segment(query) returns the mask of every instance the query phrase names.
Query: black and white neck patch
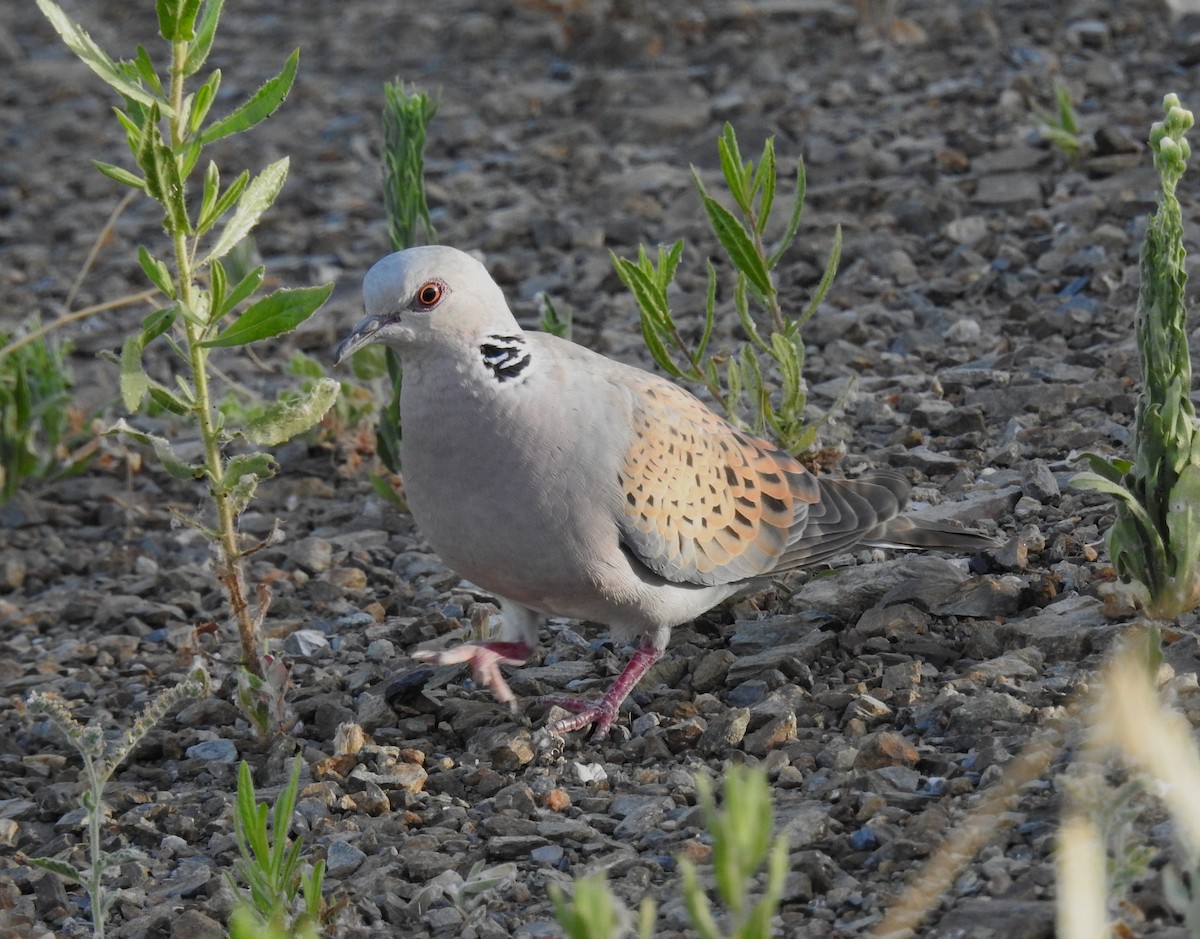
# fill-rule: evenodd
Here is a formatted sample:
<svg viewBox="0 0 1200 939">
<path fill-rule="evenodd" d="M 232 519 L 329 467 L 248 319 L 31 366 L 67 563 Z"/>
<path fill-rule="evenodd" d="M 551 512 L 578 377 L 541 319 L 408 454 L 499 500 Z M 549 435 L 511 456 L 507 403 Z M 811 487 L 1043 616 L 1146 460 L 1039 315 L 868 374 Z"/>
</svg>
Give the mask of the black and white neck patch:
<svg viewBox="0 0 1200 939">
<path fill-rule="evenodd" d="M 523 336 L 503 335 L 490 335 L 485 337 L 479 348 L 483 364 L 494 376 L 501 383 L 515 380 L 525 375 L 533 357 Z"/>
</svg>

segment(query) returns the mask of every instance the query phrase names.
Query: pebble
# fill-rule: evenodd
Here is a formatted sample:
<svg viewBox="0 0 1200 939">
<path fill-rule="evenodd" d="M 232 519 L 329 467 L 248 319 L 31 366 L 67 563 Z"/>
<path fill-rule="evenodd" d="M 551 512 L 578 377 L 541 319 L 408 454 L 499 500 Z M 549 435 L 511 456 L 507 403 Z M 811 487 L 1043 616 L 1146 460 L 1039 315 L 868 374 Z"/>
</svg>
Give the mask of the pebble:
<svg viewBox="0 0 1200 939">
<path fill-rule="evenodd" d="M 332 878 L 343 878 L 355 872 L 366 859 L 366 854 L 359 848 L 343 840 L 330 840 L 326 848 L 326 873 Z"/>
<path fill-rule="evenodd" d="M 199 760 L 209 762 L 230 764 L 238 760 L 238 750 L 236 745 L 233 741 L 225 739 L 214 739 L 194 744 L 186 749 L 185 756 L 189 759 Z"/>
</svg>

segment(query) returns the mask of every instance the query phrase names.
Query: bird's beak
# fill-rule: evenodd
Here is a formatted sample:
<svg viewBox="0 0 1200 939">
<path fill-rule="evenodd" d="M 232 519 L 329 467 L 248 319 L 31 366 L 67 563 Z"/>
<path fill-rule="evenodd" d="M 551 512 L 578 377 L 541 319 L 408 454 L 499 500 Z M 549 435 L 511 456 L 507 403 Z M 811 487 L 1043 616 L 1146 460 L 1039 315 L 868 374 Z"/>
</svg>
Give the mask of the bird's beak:
<svg viewBox="0 0 1200 939">
<path fill-rule="evenodd" d="M 339 365 L 356 351 L 374 341 L 379 330 L 384 324 L 384 317 L 377 315 L 369 315 L 361 320 L 355 327 L 352 332 L 343 339 L 335 350 L 335 365 Z"/>
</svg>

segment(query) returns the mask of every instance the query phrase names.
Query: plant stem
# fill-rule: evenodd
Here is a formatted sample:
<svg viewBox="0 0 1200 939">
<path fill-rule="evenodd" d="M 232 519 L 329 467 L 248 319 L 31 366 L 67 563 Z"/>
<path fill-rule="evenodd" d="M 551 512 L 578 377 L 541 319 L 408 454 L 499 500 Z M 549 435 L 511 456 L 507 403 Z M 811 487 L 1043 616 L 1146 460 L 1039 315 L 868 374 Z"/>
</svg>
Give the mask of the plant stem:
<svg viewBox="0 0 1200 939">
<path fill-rule="evenodd" d="M 262 676 L 256 626 L 247 601 L 241 551 L 238 542 L 235 512 L 225 484 L 225 468 L 220 445 L 220 436 L 208 380 L 208 349 L 202 345 L 206 330 L 196 319 L 194 253 L 190 250 L 187 231 L 175 230 L 172 234 L 176 265 L 178 298 L 182 307 L 195 395 L 193 407 L 197 417 L 205 454 L 205 466 L 216 508 L 219 551 L 216 574 L 226 590 L 243 647 L 243 665 L 256 676 Z M 170 119 L 171 147 L 175 154 L 183 153 L 185 129 L 181 121 L 184 79 L 184 66 L 189 43 L 176 41 L 172 46 L 171 89 L 172 115 Z"/>
</svg>

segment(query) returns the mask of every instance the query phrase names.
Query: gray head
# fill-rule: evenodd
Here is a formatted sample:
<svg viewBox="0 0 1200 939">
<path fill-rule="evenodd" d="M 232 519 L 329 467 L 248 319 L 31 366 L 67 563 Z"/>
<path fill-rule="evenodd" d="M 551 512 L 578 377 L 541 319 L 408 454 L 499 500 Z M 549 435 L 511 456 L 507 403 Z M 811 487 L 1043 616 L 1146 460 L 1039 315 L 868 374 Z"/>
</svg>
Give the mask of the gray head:
<svg viewBox="0 0 1200 939">
<path fill-rule="evenodd" d="M 363 287 L 366 315 L 334 351 L 338 364 L 360 348 L 373 342 L 382 342 L 402 354 L 432 346 L 474 344 L 482 334 L 520 334 L 520 330 L 500 290 L 482 264 L 465 253 L 448 246 L 423 246 L 396 252 L 381 259 L 367 272 Z"/>
</svg>

